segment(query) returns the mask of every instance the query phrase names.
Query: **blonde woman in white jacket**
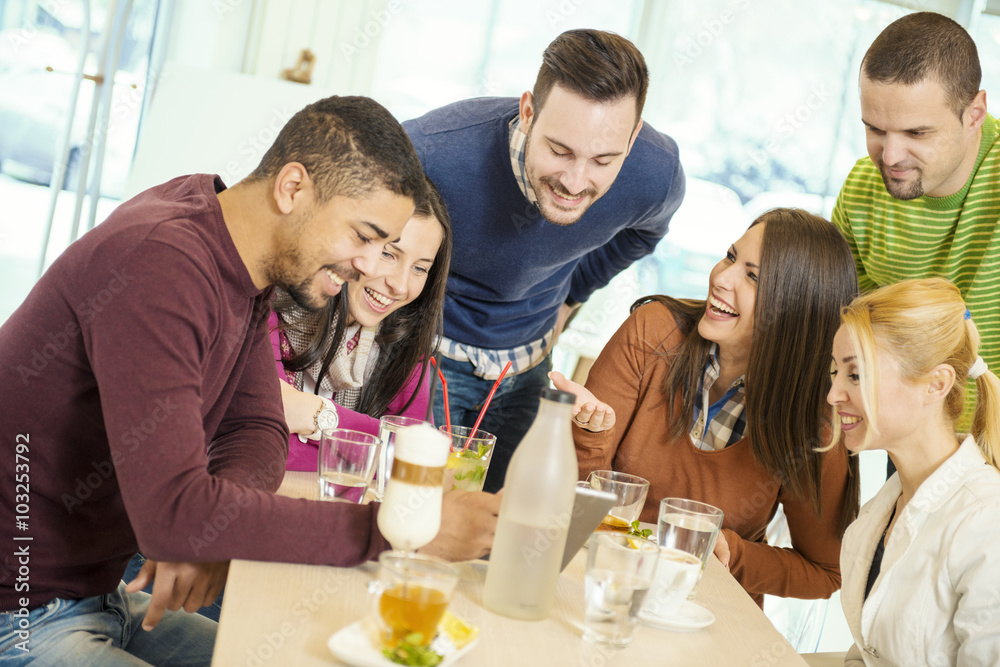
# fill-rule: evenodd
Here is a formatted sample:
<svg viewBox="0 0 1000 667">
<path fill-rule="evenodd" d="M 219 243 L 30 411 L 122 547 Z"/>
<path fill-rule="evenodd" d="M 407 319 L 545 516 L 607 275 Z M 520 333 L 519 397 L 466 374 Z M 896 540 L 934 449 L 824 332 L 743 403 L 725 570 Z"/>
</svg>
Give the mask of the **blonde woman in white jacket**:
<svg viewBox="0 0 1000 667">
<path fill-rule="evenodd" d="M 1000 382 L 978 355 L 979 334 L 956 286 L 942 279 L 906 280 L 860 297 L 843 311 L 841 327 L 834 338 L 832 384 L 827 400 L 834 406 L 835 440 L 842 435 L 848 450 L 884 449 L 898 469 L 847 530 L 841 550 L 842 603 L 855 643 L 847 653 L 847 666 L 1000 665 L 1000 472 L 996 469 L 1000 447 Z M 955 434 L 955 421 L 961 416 L 967 377 L 975 379 L 976 406 L 970 435 Z"/>
</svg>

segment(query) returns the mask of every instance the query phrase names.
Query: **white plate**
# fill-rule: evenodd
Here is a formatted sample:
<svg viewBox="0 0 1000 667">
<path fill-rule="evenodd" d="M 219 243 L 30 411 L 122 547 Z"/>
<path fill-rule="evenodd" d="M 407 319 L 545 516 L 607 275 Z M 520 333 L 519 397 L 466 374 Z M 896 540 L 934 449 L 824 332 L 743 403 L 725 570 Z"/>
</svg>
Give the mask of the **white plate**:
<svg viewBox="0 0 1000 667">
<path fill-rule="evenodd" d="M 657 628 L 675 631 L 688 632 L 697 630 L 711 625 L 715 619 L 714 614 L 708 610 L 693 602 L 686 600 L 669 618 L 653 614 L 644 608 L 640 610 L 638 617 L 643 624 Z"/>
<path fill-rule="evenodd" d="M 360 621 L 342 628 L 328 639 L 327 646 L 334 656 L 346 664 L 356 667 L 399 667 L 388 659 L 375 647 Z M 439 634 L 431 646 L 444 657 L 439 667 L 445 667 L 453 664 L 474 647 L 478 641 L 477 637 L 460 649 L 456 649 L 450 640 Z"/>
</svg>

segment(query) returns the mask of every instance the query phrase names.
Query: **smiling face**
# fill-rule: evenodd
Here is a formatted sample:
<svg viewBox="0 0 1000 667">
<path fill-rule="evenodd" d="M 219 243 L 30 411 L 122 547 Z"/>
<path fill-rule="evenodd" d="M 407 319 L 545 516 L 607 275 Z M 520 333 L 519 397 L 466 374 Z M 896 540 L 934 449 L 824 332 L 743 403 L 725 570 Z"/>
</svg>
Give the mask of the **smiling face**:
<svg viewBox="0 0 1000 667">
<path fill-rule="evenodd" d="M 877 349 L 875 368 L 867 364 L 866 372 L 874 376 L 870 378 L 863 378 L 858 360 L 860 355 L 846 328 L 841 325 L 834 338 L 831 374 L 832 385 L 827 397 L 828 403 L 834 407 L 834 418 L 839 420 L 845 446 L 852 451 L 867 449 L 883 449 L 891 452 L 900 450 L 899 443 L 911 438 L 915 432 L 924 429 L 924 422 L 919 418 L 925 401 L 927 383 L 914 383 L 904 377 L 899 362 L 885 350 Z M 869 414 L 875 413 L 878 433 L 872 428 Z M 867 391 L 874 402 L 874 408 L 866 403 L 864 395 Z M 877 383 L 872 382 L 877 374 Z"/>
<path fill-rule="evenodd" d="M 745 365 L 749 357 L 749 351 L 753 333 L 755 306 L 763 236 L 766 223 L 758 223 L 747 230 L 745 234 L 731 246 L 725 257 L 711 270 L 709 291 L 705 313 L 698 324 L 698 332 L 703 338 L 718 344 L 721 356 L 735 363 Z"/>
<path fill-rule="evenodd" d="M 574 224 L 596 200 L 605 194 L 614 182 L 641 126 L 636 124 L 636 102 L 634 97 L 623 98 L 609 103 L 594 102 L 556 85 L 549 92 L 542 111 L 535 113 L 530 93 L 525 93 L 521 102 L 521 131 L 526 132 L 525 167 L 527 177 L 536 194 L 540 211 L 548 221 L 561 225 Z"/>
<path fill-rule="evenodd" d="M 443 228 L 437 219 L 412 217 L 406 225 L 398 241 L 388 243 L 383 248 L 379 262 L 373 273 L 348 284 L 349 312 L 351 320 L 365 326 L 375 326 L 393 312 L 414 301 L 422 292 L 444 236 Z"/>
<path fill-rule="evenodd" d="M 978 155 L 981 123 L 985 112 L 985 96 L 982 92 L 973 99 L 960 120 L 950 106 L 943 86 L 933 79 L 926 79 L 914 85 L 875 83 L 862 74 L 860 80 L 862 120 L 865 126 L 868 154 L 880 171 L 887 190 L 895 199 L 908 200 L 922 196 L 943 197 L 959 192 L 968 179 Z"/>
<path fill-rule="evenodd" d="M 329 299 L 339 294 L 343 284 L 376 273 L 385 241 L 396 241 L 414 209 L 413 200 L 382 189 L 361 199 L 336 195 L 321 205 L 311 200 L 296 204 L 302 208 L 290 214 L 293 218 L 282 226 L 275 242 L 276 251 L 268 259 L 264 270 L 269 282 L 287 291 L 301 307 L 312 310 L 324 307 Z"/>
</svg>

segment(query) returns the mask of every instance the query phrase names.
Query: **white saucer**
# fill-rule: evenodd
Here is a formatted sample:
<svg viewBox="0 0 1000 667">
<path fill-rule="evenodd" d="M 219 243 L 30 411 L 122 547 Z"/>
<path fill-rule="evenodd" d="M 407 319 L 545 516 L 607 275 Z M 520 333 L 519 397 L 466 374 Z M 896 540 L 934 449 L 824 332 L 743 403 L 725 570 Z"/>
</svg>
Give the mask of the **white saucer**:
<svg viewBox="0 0 1000 667">
<path fill-rule="evenodd" d="M 684 632 L 691 632 L 709 626 L 714 622 L 715 618 L 712 612 L 693 602 L 685 600 L 683 604 L 668 618 L 657 615 L 644 608 L 640 610 L 638 617 L 642 624 L 661 629 Z"/>
<path fill-rule="evenodd" d="M 342 628 L 328 639 L 327 646 L 334 656 L 344 663 L 357 667 L 399 667 L 387 658 L 373 644 L 361 621 L 359 621 Z M 431 647 L 444 657 L 438 667 L 445 667 L 454 663 L 474 647 L 478 641 L 478 637 L 459 649 L 456 649 L 449 639 L 440 632 Z"/>
</svg>

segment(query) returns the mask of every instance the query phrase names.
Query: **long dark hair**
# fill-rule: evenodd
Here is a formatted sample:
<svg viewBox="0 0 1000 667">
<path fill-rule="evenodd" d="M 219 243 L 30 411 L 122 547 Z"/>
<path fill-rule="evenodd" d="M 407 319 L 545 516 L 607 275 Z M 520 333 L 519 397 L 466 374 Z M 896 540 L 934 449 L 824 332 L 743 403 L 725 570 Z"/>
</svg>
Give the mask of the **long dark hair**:
<svg viewBox="0 0 1000 667">
<path fill-rule="evenodd" d="M 442 329 L 442 314 L 446 280 L 448 275 L 452 245 L 450 218 L 441 195 L 429 178 L 427 202 L 417 206 L 413 217 L 435 219 L 440 222 L 443 232 L 442 241 L 421 294 L 410 303 L 387 316 L 381 323 L 376 338 L 380 352 L 373 372 L 363 385 L 357 410 L 372 417 L 381 417 L 390 403 L 403 387 L 415 367 L 420 366 L 420 376 L 412 394 L 408 397 L 403 410 L 413 402 L 424 379 L 429 358 L 436 353 L 438 336 Z M 288 323 L 278 325 L 285 330 L 305 324 L 316 326 L 317 332 L 306 348 L 282 363 L 288 371 L 302 372 L 322 360 L 319 377 L 325 376 L 343 340 L 349 309 L 347 290 L 343 289 L 325 308 Z M 300 310 L 288 294 L 280 293 L 275 297 L 273 308 L 279 314 L 292 310 Z M 316 381 L 316 394 L 321 383 Z"/>
<path fill-rule="evenodd" d="M 826 220 L 799 209 L 773 209 L 757 218 L 751 226 L 766 223 L 762 239 L 761 266 L 754 309 L 754 325 L 746 375 L 747 435 L 756 461 L 796 496 L 811 503 L 818 516 L 821 511 L 822 446 L 821 431 L 830 422 L 826 394 L 829 387 L 830 353 L 841 310 L 858 292 L 855 265 L 849 247 L 834 226 Z M 669 358 L 671 368 L 664 382 L 670 436 L 674 438 L 686 436 L 690 425 L 686 419 L 674 419 L 677 400 L 681 400 L 681 415 L 693 415 L 696 392 L 712 344 L 698 333 L 697 326 L 706 309 L 706 301 L 653 296 L 637 300 L 632 309 L 653 300 L 668 306 L 685 338 L 676 348 L 660 353 Z M 842 531 L 858 513 L 859 476 L 856 457 L 850 457 L 848 500 L 839 519 Z"/>
</svg>

